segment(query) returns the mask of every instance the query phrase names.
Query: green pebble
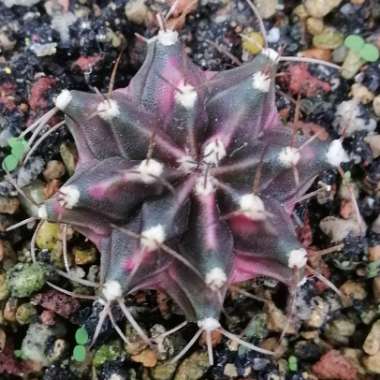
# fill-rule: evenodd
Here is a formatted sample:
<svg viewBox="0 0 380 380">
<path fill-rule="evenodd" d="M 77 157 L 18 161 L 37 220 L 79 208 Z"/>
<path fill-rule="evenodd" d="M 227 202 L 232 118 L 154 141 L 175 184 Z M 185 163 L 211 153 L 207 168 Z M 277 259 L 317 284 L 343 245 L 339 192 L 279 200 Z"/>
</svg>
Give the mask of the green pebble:
<svg viewBox="0 0 380 380">
<path fill-rule="evenodd" d="M 380 260 L 378 260 L 373 262 L 372 262 L 368 264 L 367 269 L 367 278 L 372 278 L 377 277 L 380 271 Z"/>
<path fill-rule="evenodd" d="M 355 35 L 350 35 L 345 39 L 344 44 L 345 46 L 350 49 L 358 53 L 360 52 L 364 45 L 365 44 L 363 39 L 361 36 Z"/>
<path fill-rule="evenodd" d="M 183 360 L 178 369 L 175 375 L 174 380 L 197 380 L 202 378 L 205 374 L 209 368 L 209 364 L 207 352 L 194 352 L 194 353 L 184 360 Z"/>
<path fill-rule="evenodd" d="M 368 62 L 376 62 L 379 58 L 379 51 L 377 47 L 375 45 L 371 44 L 365 44 L 361 50 L 360 53 L 360 57 Z"/>
<path fill-rule="evenodd" d="M 87 331 L 83 326 L 76 331 L 75 336 L 76 343 L 80 345 L 84 345 L 87 344 L 89 339 Z"/>
<path fill-rule="evenodd" d="M 23 325 L 30 324 L 33 320 L 37 313 L 35 306 L 30 303 L 24 303 L 17 308 L 16 315 L 15 317 L 17 322 L 21 325 Z"/>
<path fill-rule="evenodd" d="M 164 380 L 171 379 L 176 370 L 177 366 L 177 363 L 173 363 L 169 362 L 161 363 L 157 365 L 151 369 L 151 375 L 152 379 L 157 380 Z"/>
<path fill-rule="evenodd" d="M 125 354 L 120 341 L 114 341 L 110 343 L 100 346 L 98 350 L 96 352 L 93 359 L 93 364 L 96 368 L 101 366 L 108 361 L 114 361 L 119 360 L 124 358 Z"/>
<path fill-rule="evenodd" d="M 249 340 L 253 338 L 257 339 L 262 340 L 268 335 L 268 330 L 266 326 L 267 324 L 267 314 L 263 313 L 258 313 L 255 317 L 251 319 L 244 332 L 244 336 Z M 239 356 L 248 352 L 250 350 L 246 347 L 240 345 L 238 349 Z"/>
<path fill-rule="evenodd" d="M 82 345 L 78 345 L 74 347 L 73 354 L 74 359 L 79 362 L 83 362 L 86 358 L 86 348 Z"/>
<path fill-rule="evenodd" d="M 7 275 L 7 281 L 8 287 L 13 297 L 21 298 L 30 296 L 33 293 L 41 289 L 44 285 L 46 280 L 46 276 L 47 272 L 45 267 L 37 263 L 29 264 L 19 263 L 10 269 Z"/>
<path fill-rule="evenodd" d="M 74 247 L 72 251 L 72 253 L 74 257 L 75 264 L 80 265 L 86 265 L 91 264 L 95 262 L 97 258 L 97 252 L 95 248 L 93 247 L 88 247 L 84 248 Z"/>
<path fill-rule="evenodd" d="M 296 357 L 292 355 L 288 357 L 288 367 L 290 371 L 296 372 L 298 369 L 298 362 L 297 357 Z"/>
<path fill-rule="evenodd" d="M 7 156 L 6 156 L 2 163 L 2 166 L 4 170 L 10 172 L 16 169 L 18 165 L 19 161 L 17 157 L 13 155 L 9 155 Z"/>
<path fill-rule="evenodd" d="M 52 252 L 57 252 L 61 253 L 62 246 L 61 241 L 61 232 L 60 225 L 56 223 L 47 222 L 43 222 L 39 229 L 37 233 L 36 240 L 36 244 L 38 248 L 42 249 L 46 249 Z"/>
<path fill-rule="evenodd" d="M 343 43 L 343 35 L 340 33 L 334 30 L 328 30 L 320 34 L 313 37 L 313 45 L 318 48 L 325 49 L 335 49 L 342 45 Z"/>
<path fill-rule="evenodd" d="M 265 338 L 268 334 L 268 330 L 266 326 L 267 324 L 267 314 L 265 313 L 257 313 L 257 315 L 253 318 L 251 320 L 248 325 L 245 329 L 244 336 L 248 338 L 255 338 L 261 340 Z"/>
</svg>

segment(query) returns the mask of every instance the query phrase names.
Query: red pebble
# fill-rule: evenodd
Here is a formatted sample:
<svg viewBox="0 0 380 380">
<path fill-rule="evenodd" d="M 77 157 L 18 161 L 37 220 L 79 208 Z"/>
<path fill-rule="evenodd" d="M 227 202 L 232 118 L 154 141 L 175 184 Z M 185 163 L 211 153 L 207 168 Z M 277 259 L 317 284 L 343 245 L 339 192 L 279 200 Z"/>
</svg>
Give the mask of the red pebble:
<svg viewBox="0 0 380 380">
<path fill-rule="evenodd" d="M 104 59 L 102 54 L 96 54 L 98 55 L 88 56 L 82 56 L 77 59 L 72 65 L 72 68 L 78 68 L 83 72 L 90 70 L 97 64 Z"/>
<path fill-rule="evenodd" d="M 31 366 L 26 362 L 17 360 L 14 355 L 14 346 L 7 343 L 5 347 L 0 353 L 0 374 L 6 374 L 10 375 L 24 377 L 28 373 L 32 372 Z M 4 378 L 0 376 L 1 380 Z"/>
<path fill-rule="evenodd" d="M 48 107 L 48 102 L 46 98 L 46 94 L 48 90 L 52 88 L 56 84 L 56 79 L 48 77 L 41 77 L 32 85 L 31 92 L 29 99 L 29 103 L 30 107 L 33 111 L 37 111 L 41 108 L 43 109 Z"/>
<path fill-rule="evenodd" d="M 38 294 L 34 299 L 34 302 L 49 310 L 54 312 L 59 315 L 65 318 L 69 318 L 79 307 L 80 305 L 77 299 L 74 298 L 54 290 L 50 290 L 46 292 Z"/>
<path fill-rule="evenodd" d="M 312 366 L 312 371 L 317 375 L 318 379 L 345 380 L 357 380 L 357 371 L 353 364 L 337 350 L 330 350 L 325 354 L 321 357 L 319 361 Z"/>
<path fill-rule="evenodd" d="M 41 314 L 40 316 L 40 320 L 44 325 L 51 326 L 55 325 L 56 322 L 55 317 L 55 313 L 52 311 L 48 310 L 44 310 Z"/>
<path fill-rule="evenodd" d="M 331 86 L 329 83 L 322 81 L 315 77 L 310 73 L 306 64 L 298 64 L 294 65 L 290 65 L 285 73 L 289 74 L 283 77 L 283 81 L 293 95 L 297 95 L 300 94 L 308 97 L 313 96 L 320 91 L 327 92 L 331 92 Z"/>
</svg>

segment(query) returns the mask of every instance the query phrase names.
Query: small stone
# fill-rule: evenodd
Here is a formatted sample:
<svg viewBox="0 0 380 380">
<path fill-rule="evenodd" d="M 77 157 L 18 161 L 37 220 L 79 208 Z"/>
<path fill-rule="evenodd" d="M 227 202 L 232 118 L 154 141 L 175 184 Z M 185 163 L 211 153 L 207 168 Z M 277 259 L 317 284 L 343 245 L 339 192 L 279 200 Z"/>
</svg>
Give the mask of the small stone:
<svg viewBox="0 0 380 380">
<path fill-rule="evenodd" d="M 244 334 L 245 337 L 258 339 L 261 340 L 265 338 L 268 334 L 268 329 L 266 328 L 267 322 L 267 314 L 263 312 L 258 312 L 255 316 L 255 317 L 251 319 L 247 326 L 245 327 Z"/>
<path fill-rule="evenodd" d="M 0 301 L 2 301 L 6 299 L 9 295 L 9 291 L 6 278 L 7 278 L 6 274 L 4 273 L 0 273 Z"/>
<path fill-rule="evenodd" d="M 72 252 L 74 256 L 74 258 L 75 264 L 79 265 L 83 265 L 92 264 L 96 261 L 97 257 L 97 252 L 95 248 L 93 247 L 89 247 L 85 249 L 82 249 L 78 247 L 74 247 Z"/>
<path fill-rule="evenodd" d="M 330 236 L 332 242 L 339 242 L 343 240 L 351 233 L 355 236 L 360 236 L 362 232 L 362 229 L 356 219 L 349 219 L 347 220 L 335 217 L 336 216 L 328 216 L 321 220 L 320 225 L 321 230 L 327 235 Z"/>
<path fill-rule="evenodd" d="M 71 145 L 67 144 L 61 144 L 60 147 L 60 154 L 69 176 L 72 176 L 75 170 L 76 164 L 76 158 L 77 156 L 75 148 Z"/>
<path fill-rule="evenodd" d="M 317 18 L 321 18 L 325 16 L 329 13 L 336 7 L 340 4 L 342 0 L 305 0 L 304 3 L 306 9 L 308 13 L 312 16 Z"/>
<path fill-rule="evenodd" d="M 269 18 L 275 15 L 278 5 L 278 0 L 255 0 L 255 3 L 257 7 L 259 13 L 262 18 L 265 19 Z"/>
<path fill-rule="evenodd" d="M 45 198 L 48 199 L 53 196 L 56 192 L 58 192 L 61 185 L 61 184 L 60 180 L 56 179 L 54 179 L 46 183 L 44 190 Z"/>
<path fill-rule="evenodd" d="M 380 156 L 380 135 L 378 134 L 374 134 L 376 135 L 369 135 L 364 138 L 364 141 L 369 145 L 372 152 L 374 158 L 376 158 Z M 379 250 L 380 252 L 380 247 Z"/>
<path fill-rule="evenodd" d="M 283 339 L 282 343 L 279 346 L 279 342 L 277 337 L 269 337 L 264 340 L 260 343 L 260 347 L 269 351 L 275 352 L 277 357 L 281 357 L 284 355 L 288 348 L 288 344 L 286 339 Z"/>
<path fill-rule="evenodd" d="M 203 377 L 209 367 L 208 355 L 207 352 L 194 352 L 193 354 L 184 360 L 183 360 L 178 369 L 174 378 L 174 380 L 197 380 Z"/>
<path fill-rule="evenodd" d="M 40 293 L 33 297 L 32 302 L 37 305 L 40 305 L 44 308 L 54 312 L 64 318 L 69 318 L 73 313 L 79 309 L 80 305 L 78 299 L 62 293 L 53 289 Z"/>
<path fill-rule="evenodd" d="M 356 369 L 358 373 L 362 376 L 366 374 L 366 369 L 362 366 L 361 362 L 362 352 L 360 349 L 344 348 L 342 354 L 343 352 L 344 357 L 347 358 Z"/>
<path fill-rule="evenodd" d="M 18 198 L 10 198 L 0 197 L 0 213 L 13 215 L 18 209 L 20 205 L 20 200 L 19 202 Z"/>
<path fill-rule="evenodd" d="M 380 95 L 379 95 L 375 97 L 373 101 L 373 109 L 376 115 L 376 116 L 380 117 Z"/>
<path fill-rule="evenodd" d="M 358 101 L 363 104 L 367 104 L 373 100 L 374 99 L 374 95 L 370 90 L 369 92 L 368 88 L 363 85 L 359 83 L 356 83 L 352 85 L 351 89 L 351 93 L 354 99 Z"/>
<path fill-rule="evenodd" d="M 53 311 L 49 310 L 45 310 L 40 314 L 39 318 L 42 324 L 46 325 L 47 326 L 54 326 L 56 323 L 56 315 Z"/>
<path fill-rule="evenodd" d="M 300 359 L 314 361 L 312 360 L 316 360 L 320 357 L 322 349 L 319 345 L 312 341 L 301 340 L 296 343 L 294 348 L 294 352 L 296 356 Z"/>
<path fill-rule="evenodd" d="M 229 378 L 234 378 L 239 376 L 237 369 L 235 364 L 231 363 L 227 363 L 224 368 L 223 374 Z"/>
<path fill-rule="evenodd" d="M 58 32 L 60 36 L 61 42 L 61 43 L 65 43 L 69 41 L 70 37 L 70 29 L 69 31 L 70 26 L 74 24 L 77 19 L 77 16 L 71 12 L 62 12 L 54 15 L 51 20 L 51 24 L 52 28 Z"/>
<path fill-rule="evenodd" d="M 332 321 L 327 327 L 325 333 L 326 337 L 333 343 L 336 344 L 347 345 L 349 342 L 349 338 L 354 334 L 356 326 L 352 321 L 346 318 L 340 318 Z"/>
<path fill-rule="evenodd" d="M 347 358 L 342 355 L 339 351 L 335 350 L 330 350 L 325 354 L 321 357 L 319 361 L 312 366 L 312 371 L 317 375 L 318 379 L 343 380 L 357 380 L 357 370 Z"/>
<path fill-rule="evenodd" d="M 4 32 L 0 32 L 0 49 L 4 51 L 12 51 L 14 48 L 16 44 L 16 40 L 14 40 L 10 39 L 8 35 Z"/>
<path fill-rule="evenodd" d="M 9 298 L 6 303 L 3 312 L 3 316 L 6 321 L 11 322 L 16 322 L 16 313 L 18 305 L 18 300 L 15 298 Z"/>
<path fill-rule="evenodd" d="M 23 187 L 23 190 L 27 197 L 32 200 L 36 204 L 42 204 L 46 199 L 45 200 L 44 189 L 44 185 L 45 185 L 42 181 L 38 180 L 37 180 L 31 184 L 25 187 Z M 20 200 L 21 204 L 25 210 L 28 214 L 33 215 L 36 213 L 36 207 L 33 203 L 26 199 L 22 198 Z"/>
<path fill-rule="evenodd" d="M 44 160 L 40 157 L 36 156 L 38 157 L 33 157 L 29 160 L 28 165 L 24 165 L 19 167 L 17 177 L 17 182 L 18 186 L 22 188 L 30 184 L 35 180 L 36 180 L 42 171 L 44 166 Z"/>
<path fill-rule="evenodd" d="M 35 323 L 30 325 L 24 338 L 22 342 L 21 349 L 23 358 L 31 360 L 46 366 L 49 364 L 49 360 L 46 354 L 47 348 L 50 342 L 52 342 L 56 335 L 58 330 L 52 328 L 39 323 Z"/>
<path fill-rule="evenodd" d="M 151 368 L 156 366 L 157 362 L 157 357 L 156 353 L 152 350 L 148 348 L 148 349 L 143 350 L 142 352 L 132 356 L 131 358 L 134 362 L 141 363 L 144 367 Z"/>
<path fill-rule="evenodd" d="M 65 167 L 61 161 L 56 160 L 52 160 L 47 163 L 45 170 L 44 169 L 43 174 L 44 178 L 48 181 L 61 178 L 65 173 Z"/>
<path fill-rule="evenodd" d="M 375 302 L 380 303 L 380 276 L 378 276 L 374 278 L 372 284 L 372 289 L 375 301 Z"/>
<path fill-rule="evenodd" d="M 368 304 L 370 305 L 366 305 L 360 313 L 360 318 L 363 323 L 367 325 L 370 325 L 375 319 L 378 315 L 378 311 L 376 305 L 377 304 Z"/>
<path fill-rule="evenodd" d="M 139 353 L 147 347 L 146 343 L 129 323 L 126 324 L 126 329 L 125 334 L 127 338 L 127 343 L 125 343 L 125 349 L 127 353 L 131 355 L 131 356 Z"/>
<path fill-rule="evenodd" d="M 372 356 L 368 356 L 363 359 L 363 363 L 368 372 L 374 374 L 380 374 L 380 352 L 378 352 L 378 353 Z"/>
<path fill-rule="evenodd" d="M 31 7 L 41 1 L 39 0 L 2 0 L 6 7 L 18 6 Z"/>
<path fill-rule="evenodd" d="M 49 362 L 55 362 L 62 358 L 68 347 L 68 343 L 63 339 L 60 338 L 55 340 L 53 346 L 49 349 L 47 357 Z"/>
<path fill-rule="evenodd" d="M 33 293 L 41 289 L 45 283 L 47 271 L 43 266 L 37 263 L 28 264 L 19 263 L 12 267 L 7 274 L 7 281 L 8 287 L 13 297 L 21 298 L 30 296 Z"/>
<path fill-rule="evenodd" d="M 296 16 L 301 20 L 305 20 L 309 15 L 308 12 L 305 7 L 304 4 L 299 4 L 301 5 L 298 5 L 294 8 L 293 13 Z"/>
<path fill-rule="evenodd" d="M 268 32 L 267 35 L 267 39 L 268 43 L 275 43 L 279 42 L 281 35 L 281 33 L 280 28 L 276 27 L 272 27 Z"/>
<path fill-rule="evenodd" d="M 250 32 L 241 35 L 242 39 L 242 44 L 243 50 L 247 52 L 252 55 L 254 55 L 258 54 L 262 50 L 265 45 L 265 42 L 263 37 L 261 33 L 257 32 Z"/>
<path fill-rule="evenodd" d="M 342 302 L 345 307 L 351 306 L 354 300 L 355 301 L 362 301 L 367 297 L 367 293 L 363 284 L 361 283 L 350 280 L 347 280 L 339 289 L 341 292 L 343 297 Z"/>
<path fill-rule="evenodd" d="M 363 350 L 369 355 L 374 355 L 380 352 L 380 319 L 373 324 L 369 333 L 367 336 L 363 345 Z"/>
<path fill-rule="evenodd" d="M 17 309 L 15 318 L 17 322 L 22 325 L 30 324 L 33 320 L 37 313 L 35 306 L 30 303 L 23 303 L 25 304 L 21 304 Z"/>
<path fill-rule="evenodd" d="M 306 322 L 307 326 L 313 328 L 318 328 L 322 326 L 326 320 L 329 312 L 329 306 L 321 297 L 317 296 L 318 297 L 313 297 L 312 302 L 312 310 L 310 314 L 309 318 Z"/>
<path fill-rule="evenodd" d="M 124 9 L 125 9 L 125 14 L 128 20 L 134 23 L 139 24 L 144 24 L 144 22 L 148 20 L 149 10 L 145 3 L 145 0 L 130 0 L 126 5 Z"/>
<path fill-rule="evenodd" d="M 319 59 L 325 61 L 331 61 L 331 51 L 326 49 L 314 48 L 310 49 L 304 50 L 301 52 L 301 56 L 304 57 L 316 59 Z"/>
<path fill-rule="evenodd" d="M 7 337 L 5 332 L 1 327 L 0 330 L 0 351 L 1 353 L 4 349 L 6 344 L 6 341 Z"/>
<path fill-rule="evenodd" d="M 323 32 L 320 34 L 314 36 L 313 39 L 313 45 L 318 48 L 325 49 L 331 49 L 329 50 L 335 49 L 342 45 L 343 43 L 344 38 L 342 34 L 331 28 L 325 28 Z"/>
<path fill-rule="evenodd" d="M 0 238 L 0 262 L 2 262 L 3 267 L 5 270 L 9 267 L 15 264 L 17 259 L 16 255 L 10 242 L 6 240 L 1 240 Z"/>
<path fill-rule="evenodd" d="M 151 327 L 150 331 L 150 335 L 155 342 L 155 350 L 158 360 L 161 361 L 167 360 L 169 357 L 173 356 L 175 350 L 173 342 L 174 341 L 173 336 L 162 336 L 166 331 L 165 327 L 159 324 L 156 324 Z"/>
<path fill-rule="evenodd" d="M 380 215 L 378 215 L 378 216 L 374 222 L 372 224 L 371 230 L 375 233 L 380 234 Z M 379 186 L 380 188 L 380 185 Z"/>
<path fill-rule="evenodd" d="M 166 362 L 166 363 L 159 364 L 153 368 L 151 370 L 151 376 L 153 380 L 164 380 L 171 379 L 175 372 L 177 367 L 177 363 Z"/>
<path fill-rule="evenodd" d="M 34 43 L 29 47 L 32 52 L 38 57 L 42 57 L 49 56 L 56 54 L 57 43 L 53 42 L 52 43 L 48 43 L 44 44 Z"/>
<path fill-rule="evenodd" d="M 313 17 L 309 17 L 306 21 L 306 25 L 308 32 L 314 36 L 315 35 L 321 34 L 324 28 L 324 23 L 322 19 Z"/>
<path fill-rule="evenodd" d="M 61 232 L 60 225 L 56 223 L 47 222 L 43 222 L 39 229 L 37 233 L 36 240 L 36 244 L 38 248 L 42 249 L 46 249 L 53 252 L 61 252 L 62 247 L 61 236 Z"/>
<path fill-rule="evenodd" d="M 290 325 L 288 327 L 288 319 L 284 313 L 271 302 L 267 302 L 265 305 L 264 310 L 266 310 L 268 315 L 267 322 L 267 327 L 269 331 L 282 332 L 287 325 L 287 331 L 286 329 L 287 334 L 295 334 L 295 330 L 294 326 Z"/>
<path fill-rule="evenodd" d="M 107 344 L 101 345 L 97 350 L 93 358 L 93 365 L 96 367 L 100 367 L 104 364 L 109 361 L 124 360 L 125 356 L 121 343 L 118 339 L 114 341 Z"/>
<path fill-rule="evenodd" d="M 319 337 L 319 331 L 317 330 L 311 330 L 307 331 L 301 331 L 301 333 L 300 333 L 303 338 L 307 340 L 317 340 Z"/>
<path fill-rule="evenodd" d="M 354 205 L 351 199 L 350 200 L 342 199 L 340 206 L 340 210 L 339 212 L 340 216 L 344 219 L 349 219 L 355 216 L 355 210 Z"/>
</svg>

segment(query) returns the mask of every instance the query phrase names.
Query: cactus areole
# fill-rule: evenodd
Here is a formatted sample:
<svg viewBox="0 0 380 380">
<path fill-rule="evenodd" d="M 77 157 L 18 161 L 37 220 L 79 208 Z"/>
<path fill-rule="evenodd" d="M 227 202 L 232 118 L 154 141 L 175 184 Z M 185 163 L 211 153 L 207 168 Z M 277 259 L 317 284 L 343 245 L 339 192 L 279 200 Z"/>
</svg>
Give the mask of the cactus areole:
<svg viewBox="0 0 380 380">
<path fill-rule="evenodd" d="M 218 320 L 229 285 L 263 275 L 290 285 L 295 270 L 302 270 L 306 263 L 306 252 L 297 238 L 291 218 L 295 202 L 303 195 L 321 170 L 338 165 L 347 158 L 339 140 L 323 142 L 316 138 L 311 141 L 300 135 L 295 134 L 281 123 L 275 105 L 275 77 L 279 56 L 273 49 L 265 48 L 252 61 L 230 70 L 219 72 L 202 71 L 187 57 L 175 31 L 166 30 L 149 40 L 145 62 L 126 88 L 117 89 L 107 96 L 96 94 L 65 90 L 56 98 L 56 107 L 64 113 L 66 123 L 75 140 L 79 156 L 75 173 L 58 192 L 37 209 L 39 218 L 71 225 L 95 244 L 101 253 L 101 288 L 98 295 L 107 306 L 130 293 L 142 289 L 158 289 L 167 292 L 184 312 L 187 321 L 197 323 L 201 331 L 223 330 Z"/>
</svg>

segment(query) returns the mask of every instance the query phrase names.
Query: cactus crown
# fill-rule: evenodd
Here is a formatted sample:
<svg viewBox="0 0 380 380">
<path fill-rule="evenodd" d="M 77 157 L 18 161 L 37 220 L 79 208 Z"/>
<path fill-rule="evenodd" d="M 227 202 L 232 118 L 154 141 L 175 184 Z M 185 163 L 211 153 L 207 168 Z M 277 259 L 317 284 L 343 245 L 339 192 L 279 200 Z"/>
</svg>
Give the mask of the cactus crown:
<svg viewBox="0 0 380 380">
<path fill-rule="evenodd" d="M 301 271 L 306 263 L 306 252 L 297 238 L 291 217 L 295 203 L 306 191 L 320 171 L 331 166 L 337 166 L 347 158 L 340 141 L 320 141 L 314 137 L 309 140 L 291 131 L 281 123 L 275 105 L 275 75 L 280 56 L 266 46 L 252 61 L 231 70 L 220 72 L 202 71 L 187 57 L 175 31 L 161 30 L 156 37 L 149 40 L 145 62 L 128 86 L 106 95 L 65 90 L 56 98 L 56 109 L 65 113 L 65 122 L 73 136 L 78 150 L 79 160 L 74 174 L 57 193 L 36 210 L 36 217 L 71 225 L 95 244 L 101 253 L 101 285 L 98 296 L 104 305 L 99 324 L 108 316 L 112 317 L 110 305 L 116 302 L 143 338 L 148 339 L 123 302 L 124 296 L 137 290 L 150 288 L 163 290 L 169 294 L 183 311 L 187 321 L 198 323 L 199 330 L 193 341 L 205 330 L 210 345 L 210 332 L 216 329 L 253 349 L 269 353 L 241 340 L 222 328 L 218 321 L 228 286 L 263 274 L 291 285 L 294 271 Z"/>
</svg>

